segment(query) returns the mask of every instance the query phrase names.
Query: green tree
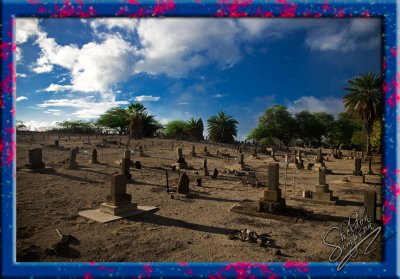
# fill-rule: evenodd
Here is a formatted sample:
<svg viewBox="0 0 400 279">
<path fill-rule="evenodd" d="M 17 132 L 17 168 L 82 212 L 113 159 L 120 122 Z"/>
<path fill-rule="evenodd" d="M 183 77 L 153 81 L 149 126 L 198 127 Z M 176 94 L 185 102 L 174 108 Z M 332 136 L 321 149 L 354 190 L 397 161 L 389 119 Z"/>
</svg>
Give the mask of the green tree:
<svg viewBox="0 0 400 279">
<path fill-rule="evenodd" d="M 162 125 L 156 120 L 154 115 L 150 115 L 146 110 L 143 104 L 139 103 L 131 103 L 127 109 L 129 124 L 129 128 L 130 136 L 136 138 L 141 138 L 144 136 L 148 137 L 153 136 L 157 133 L 158 130 L 162 129 Z"/>
<path fill-rule="evenodd" d="M 350 115 L 345 112 L 339 114 L 338 119 L 333 123 L 332 128 L 328 136 L 328 142 L 338 148 L 341 145 L 345 147 L 350 147 L 352 143 L 352 138 L 354 131 L 358 131 L 362 130 L 361 123 L 357 120 L 352 119 Z"/>
<path fill-rule="evenodd" d="M 363 129 L 366 139 L 366 150 L 368 155 L 371 156 L 371 136 L 373 124 L 376 119 L 381 117 L 382 113 L 382 90 L 381 92 L 382 80 L 381 75 L 370 72 L 371 73 L 362 74 L 348 81 L 349 86 L 343 89 L 350 92 L 343 97 L 345 109 L 352 117 L 362 120 Z"/>
<path fill-rule="evenodd" d="M 127 132 L 128 124 L 128 120 L 127 120 L 129 115 L 127 110 L 119 107 L 115 107 L 110 109 L 100 116 L 98 120 L 97 119 L 97 124 L 101 126 L 117 130 L 119 134 L 123 134 Z"/>
<path fill-rule="evenodd" d="M 310 146 L 315 139 L 319 137 L 316 134 L 318 124 L 316 121 L 315 115 L 311 113 L 308 111 L 302 111 L 298 113 L 297 113 L 295 117 L 297 125 L 298 133 L 298 137 L 308 146 Z"/>
<path fill-rule="evenodd" d="M 379 152 L 381 151 L 382 139 L 382 124 L 380 120 L 376 120 L 373 125 L 371 136 L 371 146 Z"/>
<path fill-rule="evenodd" d="M 204 127 L 203 122 L 201 118 L 199 119 L 191 118 L 191 119 L 187 121 L 187 126 L 185 132 L 188 137 L 189 138 L 195 140 L 202 140 L 204 139 L 203 134 Z"/>
<path fill-rule="evenodd" d="M 353 132 L 351 140 L 352 145 L 357 148 L 362 148 L 366 142 L 366 137 L 364 132 L 360 130 L 357 130 Z"/>
<path fill-rule="evenodd" d="M 71 121 L 64 121 L 58 122 L 56 123 L 59 128 L 60 126 L 59 130 L 70 133 L 93 133 L 96 131 L 94 123 L 89 121 L 79 120 L 73 120 Z"/>
<path fill-rule="evenodd" d="M 213 141 L 226 143 L 230 143 L 234 142 L 235 138 L 237 135 L 237 127 L 238 121 L 231 116 L 222 111 L 215 116 L 210 117 L 207 121 L 209 138 Z"/>
<path fill-rule="evenodd" d="M 315 129 L 313 133 L 315 136 L 316 143 L 318 147 L 320 147 L 322 142 L 322 137 L 327 138 L 334 124 L 334 116 L 331 114 L 324 112 L 317 112 L 313 114 L 314 117 L 316 122 Z"/>
<path fill-rule="evenodd" d="M 16 126 L 17 130 L 25 130 L 27 128 L 23 121 L 19 120 L 16 121 Z"/>
<path fill-rule="evenodd" d="M 260 116 L 258 125 L 250 134 L 253 139 L 260 141 L 264 138 L 273 138 L 278 140 L 280 144 L 284 144 L 286 147 L 288 149 L 291 142 L 296 138 L 296 134 L 298 133 L 296 120 L 293 118 L 285 106 L 279 105 L 275 105 L 266 110 L 263 115 Z"/>
<path fill-rule="evenodd" d="M 188 127 L 188 123 L 186 121 L 180 120 L 174 120 L 167 123 L 164 130 L 165 136 L 172 138 L 177 138 L 182 139 L 186 138 L 186 131 Z"/>
</svg>

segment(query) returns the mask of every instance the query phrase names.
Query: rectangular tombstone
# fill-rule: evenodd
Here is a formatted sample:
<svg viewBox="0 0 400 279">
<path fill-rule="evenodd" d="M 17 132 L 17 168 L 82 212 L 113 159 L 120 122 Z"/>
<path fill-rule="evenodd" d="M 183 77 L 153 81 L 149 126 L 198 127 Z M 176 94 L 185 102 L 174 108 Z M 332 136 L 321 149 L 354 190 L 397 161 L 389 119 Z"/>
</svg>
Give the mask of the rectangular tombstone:
<svg viewBox="0 0 400 279">
<path fill-rule="evenodd" d="M 370 217 L 373 223 L 376 219 L 376 192 L 374 191 L 366 191 L 364 194 L 364 202 L 365 212 L 364 214 Z"/>
<path fill-rule="evenodd" d="M 45 167 L 44 161 L 43 163 L 42 160 L 42 149 L 39 148 L 29 149 L 29 164 L 25 166 L 28 167 L 30 169 L 40 169 Z"/>
<path fill-rule="evenodd" d="M 320 167 L 319 170 L 319 185 L 326 185 L 326 167 Z"/>
<path fill-rule="evenodd" d="M 77 169 L 78 167 L 78 166 L 76 162 L 77 149 L 74 148 L 70 150 L 70 152 L 67 168 L 70 169 Z"/>
<path fill-rule="evenodd" d="M 353 175 L 356 176 L 360 176 L 362 175 L 361 166 L 361 158 L 358 158 L 358 157 L 354 159 L 355 165 L 355 170 L 353 171 Z"/>
<path fill-rule="evenodd" d="M 279 164 L 277 163 L 270 163 L 268 166 L 268 189 L 271 190 L 275 190 L 279 189 Z"/>
</svg>

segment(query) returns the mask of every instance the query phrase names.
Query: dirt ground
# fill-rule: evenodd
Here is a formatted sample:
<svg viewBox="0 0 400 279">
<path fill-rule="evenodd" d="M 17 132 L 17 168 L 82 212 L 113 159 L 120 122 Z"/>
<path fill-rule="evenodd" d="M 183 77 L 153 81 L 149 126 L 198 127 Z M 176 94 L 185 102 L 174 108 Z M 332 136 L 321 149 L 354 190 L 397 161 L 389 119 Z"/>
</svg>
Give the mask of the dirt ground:
<svg viewBox="0 0 400 279">
<path fill-rule="evenodd" d="M 238 158 L 238 152 L 231 146 L 216 145 L 208 142 L 175 141 L 155 138 L 131 141 L 131 150 L 135 150 L 133 160 L 142 162 L 142 169 L 130 168 L 135 183 L 128 184 L 127 191 L 138 204 L 158 207 L 157 211 L 107 223 L 100 223 L 78 216 L 79 211 L 98 208 L 110 191 L 110 174 L 121 170 L 114 160 L 122 158 L 125 147 L 112 144 L 105 148 L 95 146 L 102 141 L 102 137 L 90 136 L 91 144 L 84 143 L 88 137 L 62 136 L 59 149 L 53 146 L 57 135 L 52 135 L 44 140 L 41 134 L 36 134 L 33 140 L 30 135 L 17 135 L 17 182 L 16 187 L 17 261 L 47 261 L 67 262 L 71 261 L 122 262 L 274 262 L 301 261 L 326 262 L 334 249 L 322 243 L 323 236 L 333 227 L 338 226 L 362 206 L 364 191 L 373 189 L 378 195 L 378 204 L 381 200 L 381 178 L 377 175 L 366 175 L 366 183 L 360 186 L 343 180 L 351 175 L 355 165 L 353 160 L 329 158 L 325 165 L 334 172 L 326 178 L 330 189 L 342 201 L 336 205 L 302 203 L 291 199 L 292 194 L 301 195 L 303 189 L 313 189 L 318 182 L 318 173 L 307 169 L 295 170 L 293 163 L 288 167 L 286 185 L 286 204 L 295 208 L 311 211 L 316 215 L 326 217 L 318 219 L 295 218 L 291 221 L 257 217 L 231 212 L 231 207 L 246 199 L 256 201 L 261 198 L 264 187 L 255 187 L 243 180 L 250 181 L 249 176 L 237 176 L 223 171 L 228 159 L 217 154 L 217 150 Z M 171 171 L 171 164 L 176 163 L 176 149 L 183 146 L 184 159 L 195 168 L 187 171 L 190 179 L 190 190 L 194 195 L 188 198 L 180 197 L 171 198 L 171 194 L 166 192 L 165 170 Z M 253 158 L 250 148 L 246 148 L 244 159 L 246 166 L 256 174 L 257 179 L 265 185 L 267 177 L 267 164 L 273 162 L 269 155 L 258 153 L 258 158 Z M 32 148 L 43 148 L 43 162 L 56 170 L 52 173 L 32 173 L 24 170 L 24 166 L 28 161 L 28 150 Z M 269 244 L 263 247 L 256 243 L 230 239 L 229 235 L 235 230 L 247 229 L 268 236 Z M 62 256 L 52 254 L 50 248 L 61 239 L 55 229 L 66 235 L 72 235 L 75 240 L 68 253 Z M 79 170 L 67 170 L 63 161 L 69 157 L 69 149 L 79 146 L 80 150 L 77 159 Z M 383 252 L 379 249 L 367 255 L 360 253 L 350 261 L 380 261 Z M 203 159 L 207 157 L 210 173 L 215 167 L 221 172 L 217 180 L 202 176 Z M 285 181 L 285 164 L 282 152 L 277 152 L 280 166 L 280 187 L 283 193 Z M 378 155 L 373 161 L 373 173 L 381 174 L 381 159 Z M 94 147 L 98 152 L 98 160 L 106 164 L 88 164 Z M 170 185 L 177 185 L 178 172 L 169 174 Z M 145 146 L 145 157 L 138 157 L 138 144 Z M 332 232 L 331 243 L 338 243 L 339 235 Z M 306 164 L 315 160 L 315 155 L 303 158 Z M 368 173 L 367 162 L 362 161 L 362 173 Z M 198 177 L 203 179 L 202 188 L 195 185 Z M 192 145 L 196 146 L 196 157 L 190 155 Z M 208 149 L 210 156 L 203 155 L 204 145 Z M 123 145 L 127 142 L 126 136 L 121 137 Z M 118 142 L 119 136 L 112 136 Z M 294 175 L 296 179 L 294 188 L 293 181 Z M 230 158 L 230 164 L 236 159 Z M 324 153 L 331 153 L 327 148 Z"/>
</svg>

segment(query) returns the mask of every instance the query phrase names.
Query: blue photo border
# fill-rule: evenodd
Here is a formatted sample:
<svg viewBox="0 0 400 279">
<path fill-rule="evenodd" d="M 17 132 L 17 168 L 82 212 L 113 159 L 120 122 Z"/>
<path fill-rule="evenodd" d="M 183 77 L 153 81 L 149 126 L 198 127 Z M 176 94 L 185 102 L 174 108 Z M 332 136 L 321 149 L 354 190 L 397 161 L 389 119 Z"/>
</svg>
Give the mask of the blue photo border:
<svg viewBox="0 0 400 279">
<path fill-rule="evenodd" d="M 400 192 L 397 182 L 397 175 L 400 171 L 397 133 L 400 116 L 396 111 L 400 98 L 397 92 L 398 83 L 397 66 L 397 32 L 396 25 L 398 5 L 395 0 L 355 1 L 333 0 L 329 1 L 321 0 L 302 1 L 274 0 L 217 0 L 213 1 L 195 0 L 180 1 L 168 0 L 151 1 L 147 0 L 66 0 L 62 1 L 36 0 L 4 0 L 1 4 L 2 11 L 1 74 L 1 94 L 0 98 L 1 116 L 1 136 L 0 147 L 1 161 L 1 262 L 2 276 L 6 278 L 65 277 L 83 278 L 87 279 L 108 277 L 127 278 L 148 278 L 152 277 L 175 278 L 187 277 L 218 278 L 258 278 L 301 277 L 328 278 L 335 277 L 396 278 L 400 276 L 400 262 L 397 251 L 400 251 L 399 237 L 396 233 L 398 227 L 396 211 Z M 298 262 L 274 263 L 100 263 L 91 262 L 71 263 L 17 263 L 15 247 L 16 239 L 16 210 L 15 206 L 16 184 L 16 140 L 15 117 L 16 82 L 15 61 L 15 18 L 21 16 L 44 17 L 152 17 L 168 16 L 175 17 L 191 17 L 195 16 L 214 17 L 317 17 L 381 17 L 383 25 L 382 72 L 384 72 L 384 83 L 383 87 L 385 104 L 384 127 L 383 205 L 384 238 L 390 238 L 384 245 L 383 261 L 378 263 L 348 263 L 341 272 L 336 271 L 338 263 L 320 263 Z"/>
</svg>

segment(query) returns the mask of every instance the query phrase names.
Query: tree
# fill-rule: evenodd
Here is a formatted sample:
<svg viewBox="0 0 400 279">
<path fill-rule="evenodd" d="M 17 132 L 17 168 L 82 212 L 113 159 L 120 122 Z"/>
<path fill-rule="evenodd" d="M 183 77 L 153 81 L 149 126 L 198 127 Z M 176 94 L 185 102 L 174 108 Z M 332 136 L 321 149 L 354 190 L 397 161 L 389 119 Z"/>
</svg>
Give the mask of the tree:
<svg viewBox="0 0 400 279">
<path fill-rule="evenodd" d="M 207 121 L 209 138 L 213 141 L 227 143 L 232 143 L 237 135 L 237 127 L 238 121 L 231 116 L 222 111 L 215 116 L 210 117 Z"/>
<path fill-rule="evenodd" d="M 362 74 L 348 81 L 349 86 L 343 89 L 350 92 L 343 97 L 345 109 L 352 117 L 362 120 L 363 129 L 366 139 L 366 149 L 368 156 L 371 156 L 371 134 L 374 121 L 382 116 L 382 93 L 381 89 L 382 83 L 382 79 L 381 75 L 370 72 L 371 73 Z"/>
<path fill-rule="evenodd" d="M 313 114 L 314 117 L 316 122 L 316 126 L 314 132 L 313 132 L 316 137 L 316 142 L 318 147 L 321 147 L 322 137 L 327 138 L 331 130 L 334 123 L 334 116 L 331 114 L 324 112 L 317 112 Z"/>
<path fill-rule="evenodd" d="M 308 111 L 302 111 L 298 113 L 297 113 L 295 117 L 297 125 L 298 135 L 298 136 L 307 146 L 311 146 L 312 142 L 318 137 L 315 132 L 317 131 L 317 127 L 318 123 L 316 121 L 315 115 L 311 113 Z"/>
<path fill-rule="evenodd" d="M 375 149 L 379 152 L 381 151 L 382 139 L 382 128 L 381 126 L 382 124 L 380 120 L 376 120 L 373 125 L 371 136 L 371 147 Z"/>
<path fill-rule="evenodd" d="M 136 138 L 141 138 L 144 136 L 149 137 L 154 136 L 156 132 L 162 128 L 162 125 L 156 120 L 154 115 L 150 115 L 146 110 L 143 104 L 139 103 L 131 103 L 127 109 L 129 123 L 129 128 L 130 136 Z"/>
<path fill-rule="evenodd" d="M 19 120 L 17 120 L 16 123 L 16 127 L 18 131 L 23 130 L 25 130 L 27 128 L 23 121 Z"/>
<path fill-rule="evenodd" d="M 341 145 L 345 147 L 350 147 L 352 143 L 352 137 L 354 132 L 362 130 L 361 122 L 360 124 L 358 120 L 353 120 L 347 112 L 340 113 L 338 118 L 333 124 L 330 132 L 328 136 L 328 142 L 338 148 Z"/>
<path fill-rule="evenodd" d="M 127 132 L 128 124 L 128 120 L 127 120 L 129 115 L 127 110 L 119 107 L 115 107 L 108 110 L 108 111 L 101 115 L 97 121 L 98 125 L 113 129 L 116 129 L 119 133 L 120 134 L 126 133 Z"/>
<path fill-rule="evenodd" d="M 92 133 L 96 132 L 96 129 L 94 123 L 89 121 L 77 120 L 74 120 L 70 121 L 65 121 L 57 122 L 56 125 L 61 128 L 59 130 L 70 133 Z"/>
<path fill-rule="evenodd" d="M 173 138 L 177 138 L 182 139 L 186 137 L 185 129 L 186 130 L 188 126 L 188 124 L 186 121 L 180 120 L 174 120 L 169 122 L 165 125 L 165 130 L 164 132 L 167 137 Z"/>
<path fill-rule="evenodd" d="M 204 127 L 203 122 L 201 118 L 199 119 L 192 118 L 185 123 L 187 123 L 185 131 L 185 133 L 190 139 L 197 140 L 202 140 L 204 139 L 203 134 Z"/>
<path fill-rule="evenodd" d="M 260 116 L 258 125 L 250 134 L 253 138 L 259 141 L 265 138 L 272 138 L 277 139 L 281 143 L 285 145 L 287 149 L 292 141 L 296 138 L 296 134 L 298 133 L 296 120 L 290 114 L 285 106 L 279 105 L 275 105 L 266 110 L 263 115 Z"/>
</svg>

